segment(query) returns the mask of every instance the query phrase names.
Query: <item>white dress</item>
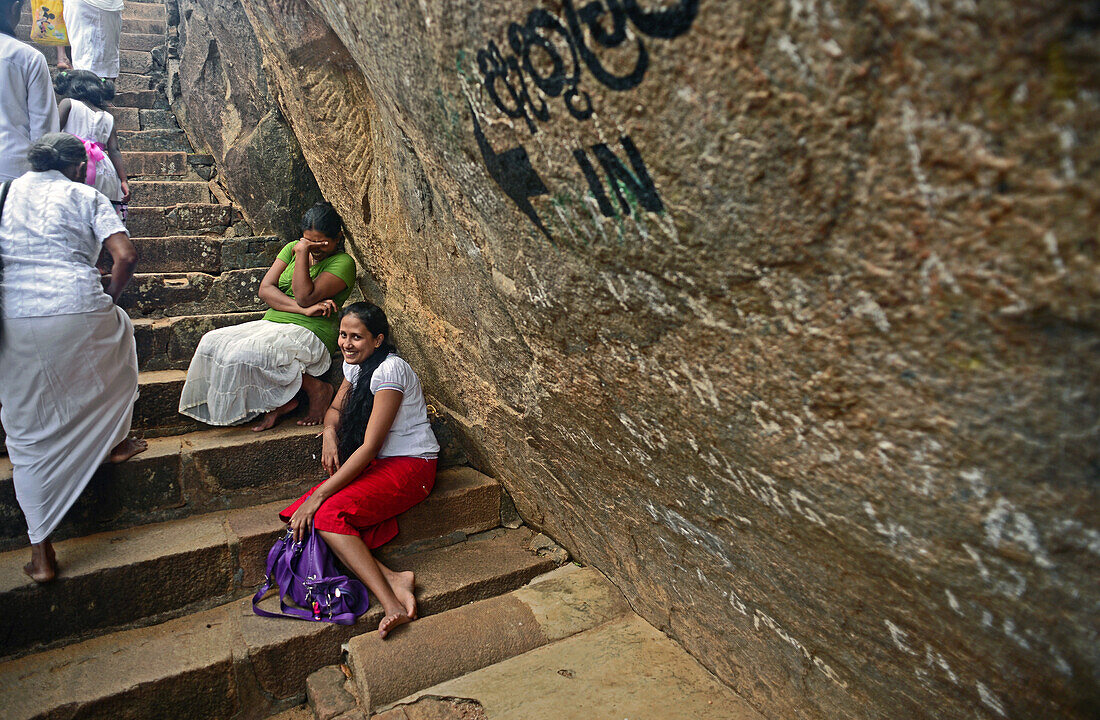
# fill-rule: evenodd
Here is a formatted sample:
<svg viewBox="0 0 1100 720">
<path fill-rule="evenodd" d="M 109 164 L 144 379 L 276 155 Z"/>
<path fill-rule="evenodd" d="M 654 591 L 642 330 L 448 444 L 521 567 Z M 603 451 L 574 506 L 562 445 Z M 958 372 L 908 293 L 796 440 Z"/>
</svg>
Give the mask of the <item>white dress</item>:
<svg viewBox="0 0 1100 720">
<path fill-rule="evenodd" d="M 105 156 L 96 163 L 94 187 L 113 202 L 121 202 L 122 197 L 121 181 L 111 160 L 105 155 L 107 143 L 114 128 L 114 119 L 111 113 L 91 107 L 81 101 L 72 99 L 69 114 L 63 130 L 80 138 L 98 143 Z"/>
<path fill-rule="evenodd" d="M 6 431 L 16 496 L 25 515 L 32 544 L 48 538 L 114 447 L 128 435 L 138 386 L 138 371 L 132 323 L 105 292 L 95 265 L 105 238 L 125 229 L 106 197 L 87 185 L 73 182 L 57 171 L 29 172 L 12 183 L 0 223 L 0 253 L 4 266 L 0 287 L 3 318 L 0 322 L 0 419 Z"/>
<path fill-rule="evenodd" d="M 123 0 L 64 0 L 63 15 L 71 47 L 71 58 L 74 69 L 90 70 L 102 78 L 115 79 L 119 74 L 119 50 L 122 22 Z"/>
<path fill-rule="evenodd" d="M 324 374 L 330 366 L 331 356 L 323 341 L 308 328 L 261 319 L 208 332 L 201 338 L 190 364 L 178 408 L 180 413 L 211 425 L 231 425 L 251 420 L 290 401 L 301 388 L 303 372 L 316 377 Z"/>
<path fill-rule="evenodd" d="M 32 144 L 45 134 L 59 130 L 57 104 L 47 62 L 43 54 L 31 46 L 0 32 L 0 181 L 15 179 L 31 169 L 26 155 Z"/>
</svg>

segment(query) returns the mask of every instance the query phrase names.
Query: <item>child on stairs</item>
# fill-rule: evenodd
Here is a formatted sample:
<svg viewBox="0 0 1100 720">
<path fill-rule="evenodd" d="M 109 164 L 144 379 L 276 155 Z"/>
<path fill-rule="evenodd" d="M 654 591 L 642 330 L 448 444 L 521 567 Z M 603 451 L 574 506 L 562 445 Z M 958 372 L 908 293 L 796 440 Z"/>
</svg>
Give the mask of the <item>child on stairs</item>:
<svg viewBox="0 0 1100 720">
<path fill-rule="evenodd" d="M 105 103 L 115 97 L 114 83 L 86 70 L 68 70 L 59 73 L 54 82 L 55 92 L 66 97 L 59 104 L 60 123 L 62 131 L 75 135 L 84 143 L 88 158 L 86 183 L 92 185 L 109 199 L 123 220 L 130 195 L 127 178 L 118 144 L 114 118 L 105 108 Z"/>
</svg>

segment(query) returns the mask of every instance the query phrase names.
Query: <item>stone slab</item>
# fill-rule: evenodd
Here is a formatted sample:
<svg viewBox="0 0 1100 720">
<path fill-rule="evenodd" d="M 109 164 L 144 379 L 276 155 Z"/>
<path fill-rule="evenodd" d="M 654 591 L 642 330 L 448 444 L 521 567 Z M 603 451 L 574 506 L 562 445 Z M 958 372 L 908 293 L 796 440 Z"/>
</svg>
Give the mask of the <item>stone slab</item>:
<svg viewBox="0 0 1100 720">
<path fill-rule="evenodd" d="M 762 716 L 676 644 L 632 612 L 596 628 L 424 690 L 401 702 L 412 702 L 423 696 L 464 697 L 480 702 L 488 720 L 590 720 L 594 718 L 660 718 L 664 720 L 765 720 Z"/>
<path fill-rule="evenodd" d="M 200 181 L 166 180 L 135 180 L 130 182 L 131 195 L 130 207 L 161 207 L 183 203 L 208 203 L 213 202 L 209 186 L 206 182 Z"/>
<path fill-rule="evenodd" d="M 116 90 L 116 99 L 111 103 L 116 106 L 120 104 L 118 100 L 121 95 L 132 93 L 139 93 L 154 90 L 154 79 L 148 75 L 144 74 L 138 74 L 122 71 L 115 82 Z M 118 128 L 119 132 L 122 133 L 124 129 Z"/>
<path fill-rule="evenodd" d="M 110 110 L 115 122 L 115 128 L 117 131 L 128 130 L 137 130 L 141 129 L 140 122 L 139 109 L 135 108 L 119 107 L 112 107 Z M 126 159 L 125 156 L 123 159 L 125 164 Z M 129 166 L 127 170 L 129 175 Z"/>
<path fill-rule="evenodd" d="M 197 604 L 213 604 L 251 593 L 264 579 L 267 552 L 286 528 L 277 516 L 306 486 L 301 486 L 282 500 L 65 540 L 55 544 L 61 572 L 50 586 L 35 585 L 21 570 L 27 558 L 25 548 L 0 554 L 0 606 L 10 608 L 0 619 L 0 632 L 5 656 L 41 644 L 53 645 L 113 628 L 178 614 Z M 463 505 L 466 497 L 484 487 L 495 488 L 497 483 L 481 475 L 481 481 L 473 485 L 459 473 L 443 471 L 432 494 L 434 513 L 431 517 L 409 511 L 398 517 L 398 523 L 415 537 L 466 538 L 463 527 L 470 527 L 461 512 L 451 512 Z M 497 517 L 490 511 L 475 524 L 483 528 L 497 527 Z M 399 553 L 409 541 L 400 536 L 386 546 L 388 553 Z M 411 555 L 403 556 L 400 563 L 412 562 Z"/>
<path fill-rule="evenodd" d="M 138 318 L 134 320 L 135 337 L 140 370 L 186 369 L 201 336 L 210 330 L 263 318 L 261 312 L 212 315 L 186 316 L 157 319 Z"/>
<path fill-rule="evenodd" d="M 146 628 L 122 631 L 0 664 L 0 685 L 5 703 L 5 720 L 25 720 L 42 717 L 100 717 L 127 720 L 156 717 L 201 720 L 235 717 L 246 697 L 251 717 L 264 717 L 289 699 L 302 696 L 309 673 L 339 660 L 341 644 L 352 636 L 375 628 L 382 614 L 376 605 L 352 627 L 254 616 L 249 599 L 243 599 Z M 401 569 L 411 569 L 418 573 L 418 595 L 425 612 L 442 612 L 477 597 L 485 587 L 509 591 L 548 569 L 546 561 L 522 550 L 531 533 L 520 529 L 469 541 L 460 546 L 424 553 L 409 559 Z M 429 568 L 450 568 L 448 573 L 428 572 Z"/>
<path fill-rule="evenodd" d="M 120 148 L 130 151 L 153 151 L 172 152 L 179 151 L 188 152 L 192 150 L 186 136 L 182 130 L 163 129 L 159 130 L 118 131 Z"/>
<path fill-rule="evenodd" d="M 132 73 L 142 75 L 152 72 L 153 68 L 153 63 L 151 53 L 147 51 L 135 50 L 126 50 L 124 49 L 119 51 L 120 69 L 120 73 Z"/>
<path fill-rule="evenodd" d="M 527 551 L 523 546 L 530 536 L 530 530 L 522 529 L 517 531 L 496 530 L 460 544 L 411 556 L 391 565 L 396 571 L 412 570 L 416 573 L 418 610 L 421 618 L 514 589 L 553 567 L 552 563 Z M 354 636 L 376 627 L 382 616 L 381 606 L 374 605 L 366 617 L 352 628 L 312 623 L 303 631 L 300 623 L 284 622 L 270 623 L 249 613 L 241 619 L 242 633 L 261 686 L 275 697 L 287 697 L 303 691 L 305 678 L 315 670 L 339 661 L 339 646 Z M 398 628 L 391 636 L 391 641 L 401 637 L 402 629 Z M 313 638 L 309 643 L 303 642 L 303 635 Z"/>
<path fill-rule="evenodd" d="M 181 235 L 224 234 L 228 228 L 240 219 L 239 213 L 232 206 L 212 204 L 185 204 L 172 207 L 154 208 L 132 208 L 126 223 L 132 237 L 157 237 Z"/>
<path fill-rule="evenodd" d="M 125 50 L 137 50 L 149 52 L 165 43 L 163 34 L 129 33 L 122 33 L 120 40 L 120 49 Z"/>
<path fill-rule="evenodd" d="M 119 465 L 103 464 L 55 532 L 55 540 L 188 516 L 195 514 L 267 502 L 299 493 L 303 485 L 321 478 L 320 464 L 311 457 L 320 450 L 315 428 L 303 428 L 289 422 L 258 435 L 246 427 L 201 431 L 182 437 L 150 438 L 148 450 Z M 9 458 L 0 458 L 0 550 L 26 545 L 26 524 L 15 498 Z M 210 473 L 225 470 L 224 476 Z"/>
<path fill-rule="evenodd" d="M 168 101 L 166 96 L 163 92 L 156 90 L 135 90 L 131 91 L 119 91 L 111 104 L 115 107 L 134 107 L 143 109 L 162 108 L 168 107 Z"/>
<path fill-rule="evenodd" d="M 124 151 L 122 154 L 128 175 L 133 178 L 142 177 L 157 177 L 182 176 L 188 174 L 187 153 L 181 152 L 156 152 Z M 142 112 L 137 108 L 114 108 L 114 112 L 132 111 Z M 140 123 L 140 116 L 136 122 Z"/>
<path fill-rule="evenodd" d="M 516 656 L 551 642 L 585 631 L 630 611 L 620 592 L 595 569 L 567 565 L 539 577 L 523 588 L 458 608 L 411 625 L 401 645 L 387 643 L 374 635 L 361 635 L 348 642 L 346 656 L 359 692 L 361 706 L 376 711 L 405 696 L 439 683 Z"/>
<path fill-rule="evenodd" d="M 266 268 L 227 271 L 219 275 L 201 273 L 144 273 L 136 275 L 119 300 L 119 305 L 133 317 L 170 316 L 192 315 L 198 313 L 226 313 L 266 311 L 268 306 L 256 295 Z"/>
</svg>

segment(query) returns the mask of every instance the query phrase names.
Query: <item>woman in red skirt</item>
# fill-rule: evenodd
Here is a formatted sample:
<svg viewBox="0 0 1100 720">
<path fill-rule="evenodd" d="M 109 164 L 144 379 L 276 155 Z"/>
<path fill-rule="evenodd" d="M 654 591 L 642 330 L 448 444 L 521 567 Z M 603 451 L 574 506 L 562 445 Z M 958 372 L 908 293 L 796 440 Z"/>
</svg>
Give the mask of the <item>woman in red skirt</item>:
<svg viewBox="0 0 1100 720">
<path fill-rule="evenodd" d="M 342 313 L 337 341 L 343 356 L 345 378 L 324 418 L 322 464 L 331 476 L 279 514 L 288 521 L 297 541 L 312 528 L 319 532 L 330 548 L 382 603 L 385 614 L 378 631 L 383 638 L 396 627 L 416 619 L 413 572 L 392 572 L 369 552 L 392 539 L 398 532 L 396 517 L 427 497 L 433 487 L 439 447 L 430 427 L 420 381 L 407 362 L 397 356 L 389 338 L 389 324 L 382 310 L 373 304 L 362 302 L 350 305 Z"/>
</svg>

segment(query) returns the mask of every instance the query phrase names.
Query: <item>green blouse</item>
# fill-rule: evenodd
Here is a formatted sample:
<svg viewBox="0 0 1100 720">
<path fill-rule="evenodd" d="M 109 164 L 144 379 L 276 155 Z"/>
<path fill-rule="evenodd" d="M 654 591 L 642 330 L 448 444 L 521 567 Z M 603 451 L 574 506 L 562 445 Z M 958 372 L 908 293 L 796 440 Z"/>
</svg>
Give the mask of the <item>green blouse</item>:
<svg viewBox="0 0 1100 720">
<path fill-rule="evenodd" d="M 331 353 L 337 352 L 338 312 L 328 317 L 311 317 L 300 314 L 269 309 L 263 318 L 273 322 L 294 324 L 307 328 L 323 341 Z M 351 294 L 356 276 L 356 268 L 353 258 L 346 253 L 338 252 L 309 267 L 309 275 L 314 280 L 322 271 L 331 273 L 346 283 L 346 287 L 333 298 L 338 310 Z M 277 283 L 279 289 L 293 300 L 292 280 L 295 264 L 294 247 L 297 241 L 291 241 L 278 253 L 278 258 L 287 264 Z"/>
</svg>

